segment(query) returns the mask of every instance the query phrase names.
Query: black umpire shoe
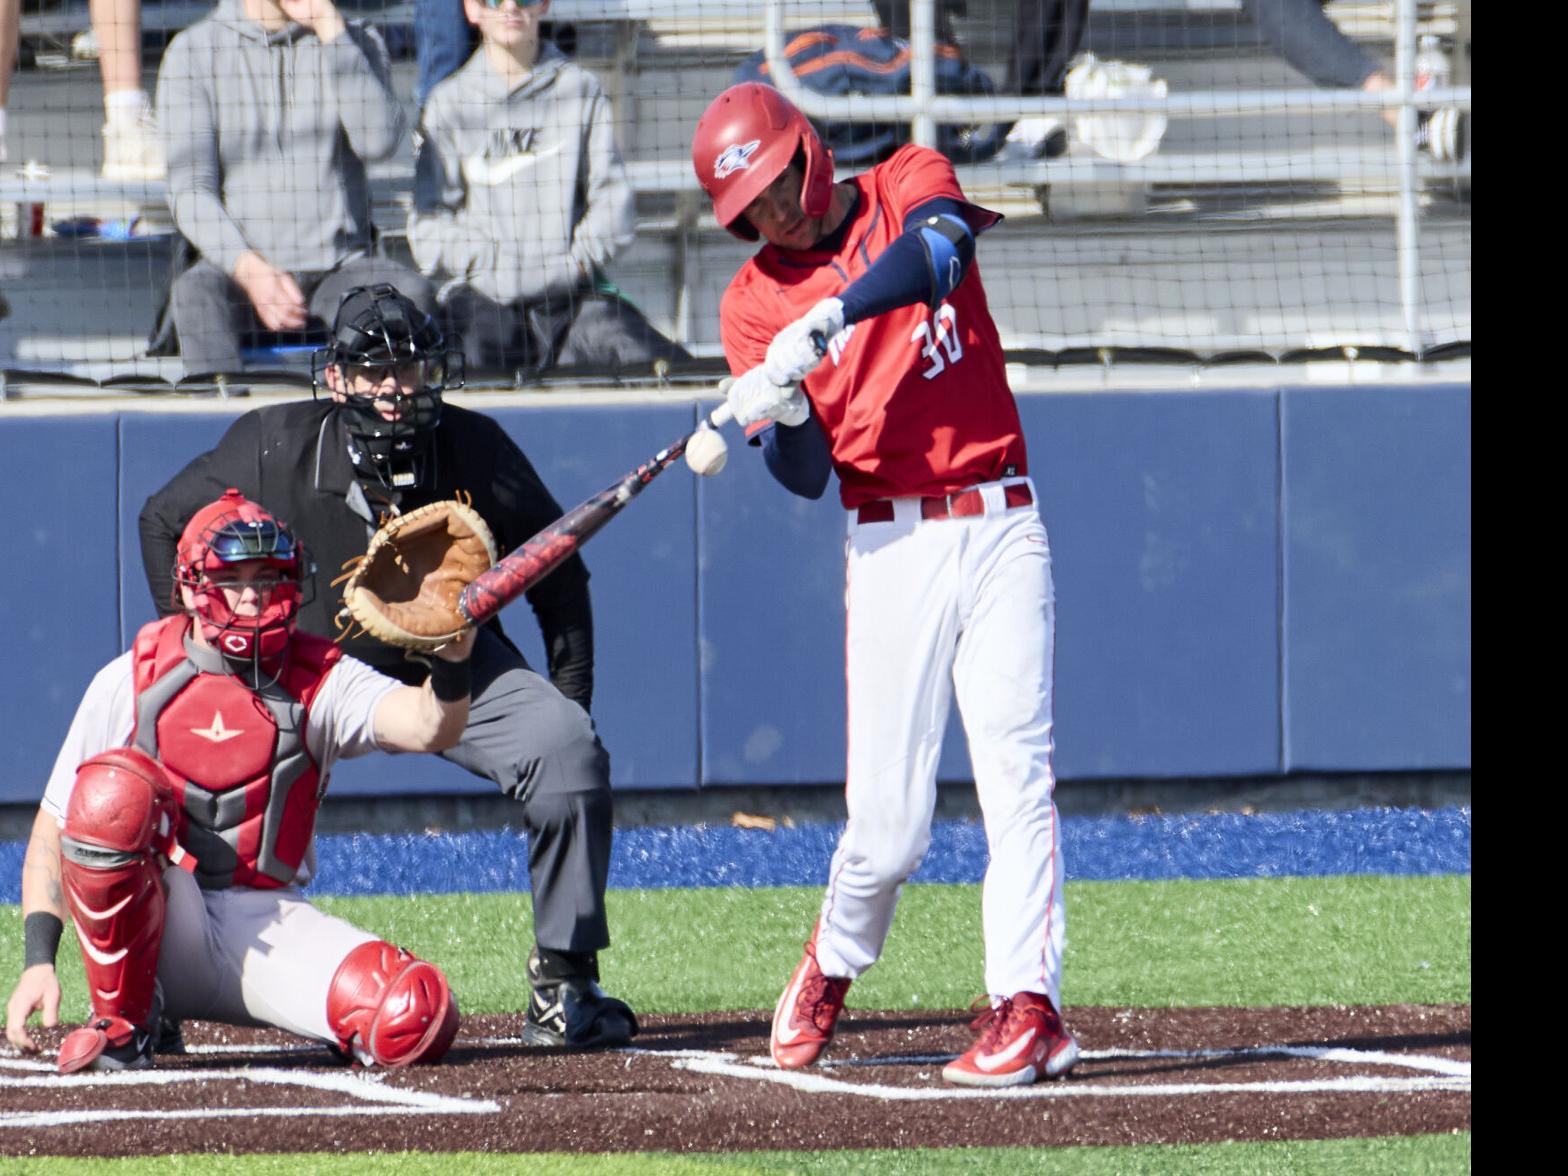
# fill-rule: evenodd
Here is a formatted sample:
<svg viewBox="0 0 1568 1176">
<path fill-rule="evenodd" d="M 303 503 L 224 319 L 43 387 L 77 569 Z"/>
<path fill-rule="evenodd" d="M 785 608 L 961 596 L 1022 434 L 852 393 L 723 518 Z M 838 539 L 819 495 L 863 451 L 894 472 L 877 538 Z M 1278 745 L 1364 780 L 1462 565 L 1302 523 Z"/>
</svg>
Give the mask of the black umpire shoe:
<svg viewBox="0 0 1568 1176">
<path fill-rule="evenodd" d="M 539 951 L 535 946 L 526 963 L 531 992 L 522 1035 L 526 1045 L 573 1049 L 607 1048 L 626 1044 L 638 1031 L 636 1016 L 627 1004 L 607 995 L 589 974 L 556 978 L 546 976 Z"/>
</svg>

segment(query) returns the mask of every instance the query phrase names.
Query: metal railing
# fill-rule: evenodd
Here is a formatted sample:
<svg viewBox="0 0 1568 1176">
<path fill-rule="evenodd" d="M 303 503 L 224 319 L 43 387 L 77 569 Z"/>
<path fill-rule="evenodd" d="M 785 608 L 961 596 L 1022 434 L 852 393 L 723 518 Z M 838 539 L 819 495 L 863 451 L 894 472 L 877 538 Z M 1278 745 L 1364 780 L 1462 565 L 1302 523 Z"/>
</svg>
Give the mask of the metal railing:
<svg viewBox="0 0 1568 1176">
<path fill-rule="evenodd" d="M 1449 107 L 1468 112 L 1472 106 L 1470 86 L 1415 89 L 1418 0 L 1395 0 L 1395 86 L 1385 91 L 1297 89 L 1195 91 L 1168 95 L 1087 99 L 1045 96 L 941 96 L 935 91 L 935 0 L 911 0 L 911 93 L 907 95 L 855 95 L 855 116 L 863 120 L 909 123 L 913 142 L 934 147 L 938 123 L 973 124 L 1042 116 L 1063 118 L 1111 114 L 1162 114 L 1169 118 L 1211 118 L 1301 111 L 1397 111 L 1395 170 L 1398 188 L 1397 237 L 1399 295 L 1408 351 L 1420 355 L 1429 341 L 1424 334 L 1419 275 L 1419 184 L 1416 136 L 1419 110 Z M 785 54 L 784 0 L 767 0 L 765 11 L 765 51 L 774 84 L 811 118 L 843 118 L 843 99 L 813 92 L 794 73 Z M 1138 176 L 1140 163 L 1119 164 L 1129 178 Z M 1237 180 L 1253 177 L 1238 171 Z"/>
</svg>

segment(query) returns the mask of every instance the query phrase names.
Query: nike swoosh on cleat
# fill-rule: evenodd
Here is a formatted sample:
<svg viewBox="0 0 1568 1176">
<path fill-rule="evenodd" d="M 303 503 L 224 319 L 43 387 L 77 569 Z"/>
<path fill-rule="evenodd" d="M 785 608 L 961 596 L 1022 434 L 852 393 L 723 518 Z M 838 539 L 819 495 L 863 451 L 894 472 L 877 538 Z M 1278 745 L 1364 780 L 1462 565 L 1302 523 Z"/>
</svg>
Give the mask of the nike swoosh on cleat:
<svg viewBox="0 0 1568 1176">
<path fill-rule="evenodd" d="M 990 1055 L 977 1055 L 974 1062 L 975 1066 L 982 1071 L 991 1072 L 1017 1059 L 1032 1043 L 1038 1031 L 1031 1029 L 1006 1049 L 998 1053 Z"/>
<path fill-rule="evenodd" d="M 791 1045 L 802 1036 L 802 1032 L 789 1026 L 789 1018 L 797 1002 L 800 988 L 805 977 L 802 972 L 784 993 L 776 1010 L 774 1036 L 779 1045 Z"/>
</svg>

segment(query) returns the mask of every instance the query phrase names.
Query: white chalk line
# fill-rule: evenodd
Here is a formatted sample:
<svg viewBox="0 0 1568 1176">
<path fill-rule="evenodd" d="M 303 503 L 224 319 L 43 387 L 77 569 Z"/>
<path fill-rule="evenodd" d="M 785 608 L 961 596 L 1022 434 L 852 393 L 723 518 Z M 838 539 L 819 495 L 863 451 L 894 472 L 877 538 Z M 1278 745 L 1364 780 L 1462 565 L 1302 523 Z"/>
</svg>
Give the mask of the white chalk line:
<svg viewBox="0 0 1568 1176">
<path fill-rule="evenodd" d="M 1353 1076 L 1259 1082 L 1203 1082 L 1130 1085 L 1072 1081 L 1007 1088 L 908 1087 L 846 1082 L 832 1072 L 872 1066 L 940 1066 L 957 1055 L 908 1055 L 860 1059 L 826 1059 L 810 1072 L 781 1070 L 766 1056 L 745 1057 L 721 1051 L 626 1048 L 609 1052 L 668 1060 L 673 1067 L 698 1073 L 770 1082 L 800 1091 L 903 1101 L 988 1098 L 1028 1099 L 1162 1097 L 1233 1094 L 1470 1092 L 1472 1063 L 1435 1056 L 1332 1047 L 1278 1046 L 1227 1049 L 1083 1051 L 1082 1060 L 1242 1060 L 1275 1057 L 1292 1057 L 1350 1065 L 1390 1066 L 1425 1071 L 1422 1077 Z M 126 1119 L 214 1119 L 249 1116 L 270 1117 L 499 1113 L 499 1105 L 491 1101 L 459 1098 L 385 1085 L 383 1071 L 328 1072 L 245 1067 L 208 1071 L 168 1070 L 57 1075 L 51 1063 L 0 1052 L 0 1086 L 62 1089 L 146 1087 L 208 1081 L 246 1081 L 340 1093 L 359 1101 L 355 1105 L 323 1107 L 236 1107 L 133 1111 L 94 1109 L 63 1111 L 0 1112 L 0 1128 L 56 1126 Z M 187 1047 L 192 1054 L 266 1053 L 279 1054 L 321 1053 L 319 1046 L 218 1044 Z M 516 1036 L 466 1039 L 472 1045 L 522 1045 Z M 33 1076 L 11 1076 L 6 1070 Z"/>
<path fill-rule="evenodd" d="M 371 1071 L 332 1072 L 312 1070 L 284 1070 L 271 1067 L 243 1067 L 214 1070 L 157 1070 L 113 1072 L 91 1071 L 59 1076 L 52 1063 L 0 1056 L 0 1088 L 6 1087 L 66 1091 L 96 1087 L 113 1089 L 144 1088 L 190 1084 L 252 1082 L 265 1085 L 298 1087 L 316 1093 L 335 1092 L 355 1101 L 347 1105 L 275 1107 L 201 1107 L 169 1110 L 123 1111 L 103 1109 L 48 1111 L 0 1111 L 0 1127 L 57 1126 L 122 1118 L 172 1120 L 185 1119 L 212 1119 L 240 1116 L 339 1116 L 402 1114 L 496 1114 L 502 1108 L 493 1101 L 460 1098 L 385 1084 L 385 1075 Z M 252 1052 L 299 1052 L 299 1047 L 252 1047 Z M 226 1052 L 226 1047 L 195 1047 L 188 1052 Z M 32 1076 L 12 1076 L 3 1071 L 32 1071 Z"/>
<path fill-rule="evenodd" d="M 229 1118 L 252 1119 L 266 1117 L 290 1118 L 311 1117 L 335 1117 L 339 1118 L 402 1115 L 494 1113 L 498 1107 L 482 1111 L 472 1107 L 449 1109 L 403 1107 L 367 1107 L 361 1106 L 315 1107 L 280 1107 L 205 1108 L 185 1110 L 146 1110 L 124 1111 L 98 1109 L 71 1111 L 24 1113 L 0 1112 L 0 1128 L 17 1127 L 51 1127 L 101 1123 L 119 1120 L 135 1121 L 214 1120 Z"/>
<path fill-rule="evenodd" d="M 863 1066 L 911 1065 L 940 1067 L 957 1055 L 906 1055 L 901 1057 L 824 1061 L 811 1071 L 783 1071 L 767 1057 L 708 1051 L 642 1051 L 672 1057 L 675 1067 L 708 1074 L 772 1082 L 808 1093 L 826 1093 L 900 1101 L 989 1098 L 1048 1099 L 1083 1097 L 1166 1097 L 1227 1094 L 1394 1093 L 1471 1090 L 1471 1063 L 1429 1055 L 1410 1055 L 1329 1047 L 1280 1046 L 1227 1049 L 1083 1051 L 1082 1060 L 1242 1060 L 1281 1056 L 1355 1065 L 1396 1066 L 1426 1071 L 1422 1077 L 1354 1076 L 1258 1082 L 1205 1082 L 1126 1085 L 1087 1081 L 1047 1082 L 1012 1088 L 910 1087 L 854 1083 L 835 1078 L 831 1072 Z"/>
<path fill-rule="evenodd" d="M 1376 1065 L 1422 1070 L 1468 1081 L 1471 1075 L 1471 1062 L 1428 1055 L 1412 1055 L 1321 1046 L 1280 1046 L 1185 1050 L 1082 1050 L 1080 1060 L 1201 1060 L 1288 1057 L 1353 1064 Z M 840 1067 L 905 1065 L 944 1065 L 958 1055 L 910 1055 L 860 1059 L 825 1059 L 818 1063 L 818 1069 L 827 1070 Z M 775 1065 L 769 1057 L 758 1056 L 750 1059 L 751 1064 L 764 1067 Z"/>
<path fill-rule="evenodd" d="M 1244 1094 L 1357 1093 L 1406 1093 L 1424 1091 L 1471 1091 L 1470 1080 L 1438 1075 L 1415 1078 L 1384 1078 L 1367 1076 L 1266 1082 L 1170 1083 L 1139 1085 L 1111 1084 L 1077 1081 L 1038 1083 L 1029 1086 L 981 1089 L 952 1087 L 904 1087 L 846 1082 L 826 1074 L 765 1068 L 738 1060 L 735 1055 L 714 1054 L 707 1057 L 676 1059 L 675 1066 L 701 1073 L 772 1082 L 804 1092 L 846 1095 L 894 1101 L 929 1101 L 951 1099 L 1053 1099 L 1083 1097 L 1120 1098 Z"/>
</svg>

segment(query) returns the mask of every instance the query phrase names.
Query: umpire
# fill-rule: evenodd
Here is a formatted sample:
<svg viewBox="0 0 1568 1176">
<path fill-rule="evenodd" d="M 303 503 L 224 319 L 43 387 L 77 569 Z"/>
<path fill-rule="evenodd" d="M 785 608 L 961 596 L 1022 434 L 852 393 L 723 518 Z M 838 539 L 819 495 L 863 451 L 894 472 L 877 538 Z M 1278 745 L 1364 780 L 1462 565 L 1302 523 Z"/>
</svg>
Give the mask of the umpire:
<svg viewBox="0 0 1568 1176">
<path fill-rule="evenodd" d="M 561 509 L 521 450 L 492 418 L 443 403 L 443 390 L 462 386 L 461 362 L 432 320 L 390 284 L 349 290 L 339 305 L 329 344 L 313 360 L 313 378 L 331 397 L 269 405 L 240 416 L 212 450 L 197 457 L 144 504 L 139 523 L 145 574 L 161 614 L 174 611 L 172 575 L 178 538 L 191 514 L 232 486 L 289 523 L 315 561 L 314 592 L 300 610 L 300 629 L 332 638 L 338 603 L 331 581 L 347 561 L 363 553 L 381 518 L 462 493 L 489 524 L 501 551 L 510 550 L 561 516 Z M 472 701 L 467 732 L 443 757 L 493 782 L 518 802 L 528 842 L 536 943 L 526 965 L 531 993 L 522 1036 L 529 1045 L 579 1047 L 621 1045 L 638 1030 L 632 1009 L 599 989 L 597 952 L 610 944 L 604 901 L 612 834 L 609 758 L 589 716 L 593 675 L 592 619 L 586 566 L 576 555 L 526 594 L 542 630 L 550 680 L 534 672 L 495 620 L 479 630 L 472 659 Z M 428 668 L 363 633 L 346 641 L 344 650 L 405 683 L 422 683 Z"/>
</svg>

